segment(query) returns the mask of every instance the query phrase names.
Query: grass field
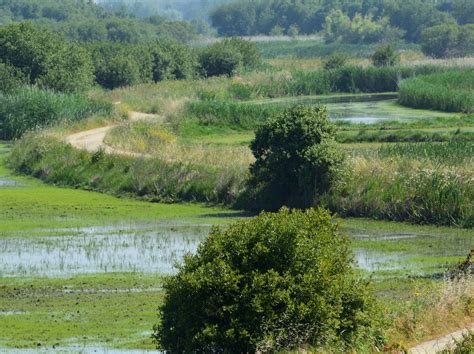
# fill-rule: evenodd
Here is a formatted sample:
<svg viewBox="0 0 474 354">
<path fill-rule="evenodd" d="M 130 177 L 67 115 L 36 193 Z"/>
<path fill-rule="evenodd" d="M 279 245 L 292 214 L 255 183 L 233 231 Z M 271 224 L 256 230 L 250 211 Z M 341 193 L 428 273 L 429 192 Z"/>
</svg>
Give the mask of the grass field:
<svg viewBox="0 0 474 354">
<path fill-rule="evenodd" d="M 324 202 L 334 211 L 343 231 L 350 236 L 354 259 L 363 277 L 372 279 L 375 292 L 383 307 L 388 325 L 387 343 L 406 346 L 446 333 L 472 321 L 474 315 L 472 282 L 443 282 L 445 271 L 464 259 L 473 245 L 474 153 L 474 115 L 408 108 L 400 105 L 394 92 L 365 95 L 361 91 L 371 91 L 379 81 L 388 87 L 396 86 L 397 69 L 368 69 L 364 52 L 350 64 L 363 64 L 361 68 L 349 67 L 340 72 L 362 80 L 345 93 L 336 91 L 329 95 L 303 96 L 326 86 L 329 75 L 318 73 L 323 59 L 302 59 L 296 62 L 283 58 L 269 60 L 256 72 L 243 72 L 234 77 L 189 81 L 172 81 L 107 91 L 96 89 L 89 94 L 93 98 L 114 103 L 116 113 L 110 119 L 98 118 L 57 126 L 43 134 L 29 135 L 14 144 L 0 143 L 0 352 L 13 348 L 101 351 L 105 348 L 140 350 L 153 349 L 152 328 L 158 320 L 156 310 L 164 295 L 161 289 L 163 277 L 174 272 L 173 266 L 188 252 L 194 252 L 214 223 L 223 226 L 250 215 L 231 208 L 244 187 L 249 165 L 254 159 L 248 147 L 254 136 L 254 129 L 269 116 L 295 104 L 325 104 L 339 129 L 337 139 L 347 155 L 344 182 Z M 148 155 L 137 158 L 79 151 L 61 141 L 68 133 L 108 124 L 118 124 L 106 137 L 106 144 L 125 150 Z M 296 45 L 290 42 L 280 49 L 283 57 L 295 48 L 301 57 L 320 51 L 319 44 L 310 41 Z M 157 113 L 156 121 L 126 122 L 119 120 L 133 110 Z M 278 43 L 262 44 L 270 54 Z M 406 76 L 418 70 L 407 64 Z M 313 73 L 307 75 L 300 69 L 303 64 Z M 424 65 L 419 71 L 434 69 Z"/>
<path fill-rule="evenodd" d="M 225 224 L 240 217 L 240 213 L 197 205 L 155 204 L 126 199 L 121 199 L 97 193 L 49 186 L 30 178 L 14 176 L 4 165 L 4 157 L 9 147 L 4 143 L 1 147 L 0 179 L 4 183 L 0 188 L 0 249 L 16 262 L 14 267 L 4 259 L 1 268 L 5 272 L 0 289 L 0 345 L 4 347 L 91 350 L 95 348 L 152 349 L 153 344 L 150 337 L 152 326 L 157 322 L 156 309 L 163 295 L 160 289 L 161 277 L 169 271 L 170 264 L 181 257 L 183 251 L 193 249 L 204 235 L 210 224 Z M 422 314 L 429 314 L 432 309 L 432 294 L 439 286 L 436 278 L 449 266 L 463 259 L 474 235 L 472 230 L 423 226 L 358 219 L 345 219 L 342 228 L 351 235 L 356 260 L 365 274 L 373 274 L 376 291 L 393 317 L 400 321 L 410 320 L 409 315 L 416 304 L 420 323 L 407 334 L 393 326 L 391 339 L 407 344 L 433 334 L 436 330 L 427 325 L 429 317 L 423 319 Z M 457 313 L 460 305 L 456 305 L 448 314 L 452 320 L 442 331 L 457 326 L 467 319 Z M 114 270 L 114 255 L 125 253 L 129 257 Z M 186 241 L 177 237 L 185 231 L 197 236 Z M 59 254 L 65 264 L 47 261 L 54 254 Z M 422 303 L 416 294 L 421 288 L 427 294 Z M 78 250 L 72 242 L 90 242 Z M 84 274 L 80 264 L 88 264 L 88 274 Z M 165 242 L 148 241 L 165 237 Z M 48 266 L 49 277 L 41 271 Z M 143 260 L 148 263 L 145 268 L 139 266 Z M 35 252 L 36 257 L 29 257 L 29 251 Z M 131 249 L 140 256 L 132 256 Z M 164 263 L 168 264 L 168 268 L 160 267 Z"/>
</svg>

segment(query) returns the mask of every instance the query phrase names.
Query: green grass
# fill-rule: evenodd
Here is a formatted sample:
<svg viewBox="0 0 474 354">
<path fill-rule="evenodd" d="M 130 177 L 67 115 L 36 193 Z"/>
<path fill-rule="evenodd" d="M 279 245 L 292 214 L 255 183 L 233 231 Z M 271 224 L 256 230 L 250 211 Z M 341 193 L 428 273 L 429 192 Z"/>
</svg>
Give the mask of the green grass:
<svg viewBox="0 0 474 354">
<path fill-rule="evenodd" d="M 349 54 L 351 57 L 366 58 L 370 56 L 375 49 L 375 45 L 345 44 L 325 44 L 322 39 L 313 39 L 309 40 L 293 40 L 285 41 L 281 40 L 271 41 L 260 41 L 256 42 L 257 47 L 264 58 L 292 57 L 295 58 L 308 58 L 325 57 L 337 52 L 341 52 Z M 419 50 L 419 47 L 415 45 L 406 45 L 399 49 L 410 50 Z"/>
<path fill-rule="evenodd" d="M 97 274 L 55 278 L 2 278 L 0 289 L 0 346 L 50 349 L 54 346 L 60 348 L 75 345 L 100 348 L 109 347 L 127 349 L 154 349 L 150 336 L 152 326 L 158 321 L 156 310 L 163 297 L 161 287 L 161 276 L 157 274 L 146 275 L 137 273 L 97 273 Z M 156 204 L 127 199 L 121 199 L 97 193 L 49 186 L 31 178 L 14 176 L 2 163 L 8 150 L 8 144 L 0 144 L 0 178 L 18 181 L 23 186 L 12 188 L 0 186 L 0 235 L 27 239 L 36 236 L 60 236 L 53 228 L 72 228 L 80 226 L 107 226 L 119 223 L 154 222 L 168 225 L 226 223 L 241 216 L 223 209 L 207 208 L 199 204 L 187 205 Z M 374 274 L 376 293 L 393 313 L 403 313 L 415 290 L 426 285 L 436 284 L 435 280 L 423 277 L 407 279 L 407 274 L 442 272 L 445 267 L 461 259 L 464 254 L 463 241 L 467 246 L 474 235 L 472 230 L 429 226 L 417 226 L 404 223 L 386 222 L 355 218 L 342 221 L 344 231 L 352 235 L 353 247 L 366 249 L 382 255 L 403 253 L 407 255 L 406 263 L 414 262 L 412 268 L 385 271 L 381 269 Z M 410 240 L 387 240 L 386 236 L 395 233 L 411 233 L 417 236 Z M 370 240 L 361 239 L 360 235 L 370 235 Z M 65 231 L 64 235 L 71 235 L 71 231 Z"/>
<path fill-rule="evenodd" d="M 76 122 L 94 115 L 111 115 L 113 108 L 110 103 L 90 100 L 85 95 L 57 93 L 32 87 L 27 87 L 9 94 L 0 94 L 0 138 L 7 139 L 18 138 L 27 132 L 54 125 L 61 121 L 66 122 Z"/>
<path fill-rule="evenodd" d="M 451 71 L 407 79 L 401 82 L 399 93 L 400 95 L 399 100 L 401 104 L 411 107 L 430 109 L 435 109 L 450 112 L 474 112 L 474 70 L 467 70 L 463 71 Z"/>
<path fill-rule="evenodd" d="M 452 141 L 447 143 L 431 144 L 422 143 L 408 144 L 398 144 L 385 146 L 379 149 L 378 153 L 381 158 L 398 157 L 407 158 L 419 160 L 430 161 L 452 165 L 470 163 L 474 162 L 474 142 L 460 142 Z"/>
<path fill-rule="evenodd" d="M 99 348 L 154 349 L 151 334 L 152 327 L 157 321 L 157 308 L 164 294 L 160 289 L 161 281 L 159 276 L 148 276 L 130 273 L 110 273 L 57 279 L 46 278 L 22 279 L 10 278 L 2 280 L 0 291 L 0 346 L 22 348 L 37 348 L 68 347 L 85 345 Z M 1 312 L 11 313 L 5 316 Z"/>
<path fill-rule="evenodd" d="M 218 208 L 207 207 L 200 204 L 167 204 L 149 203 L 127 198 L 117 198 L 109 195 L 87 191 L 54 187 L 28 177 L 14 176 L 4 165 L 6 154 L 9 150 L 7 144 L 0 144 L 0 180 L 7 179 L 19 183 L 20 187 L 0 187 L 0 198 L 2 202 L 0 208 L 0 236 L 4 237 L 13 235 L 19 231 L 32 231 L 43 228 L 72 228 L 86 226 L 100 226 L 118 223 L 131 223 L 147 221 L 157 222 L 175 220 L 185 220 L 189 222 L 217 223 L 226 222 L 238 213 Z M 220 218 L 226 214 L 231 218 Z"/>
</svg>

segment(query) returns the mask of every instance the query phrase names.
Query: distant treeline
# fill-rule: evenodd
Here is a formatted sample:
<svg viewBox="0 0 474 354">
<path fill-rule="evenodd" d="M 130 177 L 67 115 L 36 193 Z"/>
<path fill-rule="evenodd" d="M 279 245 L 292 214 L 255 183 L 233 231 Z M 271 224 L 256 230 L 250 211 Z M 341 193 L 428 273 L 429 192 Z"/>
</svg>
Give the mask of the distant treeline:
<svg viewBox="0 0 474 354">
<path fill-rule="evenodd" d="M 286 34 L 290 35 L 315 33 L 323 31 L 327 42 L 339 41 L 349 43 L 371 43 L 381 41 L 392 41 L 396 39 L 403 39 L 409 42 L 421 42 L 424 29 L 446 24 L 462 26 L 468 24 L 474 23 L 474 1 L 470 0 L 414 0 L 410 1 L 394 0 L 303 0 L 299 1 L 285 0 L 239 0 L 219 7 L 213 11 L 210 17 L 219 34 L 228 36 L 268 34 L 273 35 Z"/>
<path fill-rule="evenodd" d="M 196 37 L 198 28 L 186 21 L 170 20 L 164 17 L 149 14 L 146 18 L 137 18 L 125 8 L 107 9 L 100 6 L 89 0 L 1 0 L 0 5 L 0 25 L 13 22 L 32 21 L 56 32 L 64 33 L 69 39 L 85 42 L 100 41 L 110 41 L 130 43 L 143 43 L 150 42 L 163 37 L 171 38 L 181 41 L 188 41 Z"/>
<path fill-rule="evenodd" d="M 142 18 L 158 15 L 174 20 L 201 21 L 207 19 L 210 12 L 218 6 L 234 0 L 96 0 L 96 2 L 108 10 L 115 12 L 125 10 L 137 17 Z"/>
<path fill-rule="evenodd" d="M 43 29 L 30 22 L 24 22 L 0 27 L 0 92 L 9 92 L 25 85 L 32 85 L 60 92 L 69 92 L 84 91 L 95 83 L 107 89 L 144 83 L 148 83 L 171 79 L 187 79 L 223 75 L 231 75 L 239 68 L 252 66 L 260 63 L 259 55 L 254 44 L 238 39 L 226 40 L 201 49 L 196 49 L 169 39 L 156 40 L 145 44 L 135 44 L 107 42 L 80 43 L 67 41 L 63 36 Z"/>
</svg>

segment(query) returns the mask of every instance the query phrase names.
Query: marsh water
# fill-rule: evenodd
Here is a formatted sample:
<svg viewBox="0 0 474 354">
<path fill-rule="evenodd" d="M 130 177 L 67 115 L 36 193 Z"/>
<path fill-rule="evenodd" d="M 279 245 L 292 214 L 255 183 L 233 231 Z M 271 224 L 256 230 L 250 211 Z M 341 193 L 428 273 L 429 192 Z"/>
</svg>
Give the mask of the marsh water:
<svg viewBox="0 0 474 354">
<path fill-rule="evenodd" d="M 69 230 L 65 229 L 37 230 L 44 236 L 26 237 L 11 237 L 0 239 L 0 277 L 26 277 L 37 276 L 60 277 L 91 273 L 128 272 L 171 274 L 176 271 L 176 265 L 182 261 L 185 254 L 195 253 L 199 245 L 205 238 L 210 228 L 210 225 L 194 225 L 184 224 L 150 226 L 146 225 L 79 228 Z M 386 233 L 382 231 L 376 234 L 368 235 L 360 231 L 353 230 L 348 232 L 354 241 L 354 255 L 357 267 L 370 272 L 382 270 L 403 270 L 413 273 L 426 272 L 425 265 L 408 261 L 410 257 L 427 256 L 447 257 L 455 255 L 463 255 L 470 246 L 470 238 L 460 235 L 412 234 Z M 444 266 L 442 261 L 433 268 Z M 385 248 L 378 247 L 383 243 L 387 244 Z M 54 236 L 60 232 L 62 236 Z"/>
<path fill-rule="evenodd" d="M 395 93 L 388 93 L 388 94 L 328 96 L 324 97 L 298 97 L 288 98 L 284 100 L 270 100 L 262 101 L 261 104 L 275 104 L 284 107 L 290 106 L 295 104 L 314 105 L 323 105 L 327 107 L 331 119 L 345 121 L 357 124 L 372 124 L 385 121 L 402 120 L 408 120 L 443 117 L 449 116 L 449 114 L 441 112 L 420 110 L 404 107 L 397 104 L 398 95 Z"/>
</svg>

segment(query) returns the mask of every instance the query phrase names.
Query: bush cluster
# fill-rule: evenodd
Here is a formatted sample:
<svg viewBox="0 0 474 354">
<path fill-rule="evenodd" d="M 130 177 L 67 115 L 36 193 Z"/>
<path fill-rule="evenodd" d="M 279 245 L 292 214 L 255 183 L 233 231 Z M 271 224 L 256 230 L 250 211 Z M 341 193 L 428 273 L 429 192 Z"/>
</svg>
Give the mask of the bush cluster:
<svg viewBox="0 0 474 354">
<path fill-rule="evenodd" d="M 7 25 L 0 28 L 0 62 L 15 68 L 27 79 L 26 83 L 49 89 L 65 92 L 81 91 L 90 87 L 93 81 L 93 69 L 90 55 L 87 50 L 76 44 L 69 43 L 61 36 L 35 26 L 31 23 L 24 23 Z"/>
<path fill-rule="evenodd" d="M 172 352 L 272 352 L 288 349 L 297 349 L 303 345 L 319 347 L 326 346 L 342 350 L 350 348 L 368 348 L 376 344 L 380 317 L 366 283 L 357 277 L 352 266 L 348 239 L 339 232 L 338 227 L 327 211 L 318 210 L 294 211 L 283 209 L 278 213 L 264 213 L 255 218 L 232 225 L 227 229 L 214 228 L 199 249 L 196 255 L 189 255 L 178 269 L 178 274 L 167 279 L 164 286 L 166 294 L 160 309 L 161 323 L 155 327 L 154 336 L 160 348 Z"/>
<path fill-rule="evenodd" d="M 200 55 L 190 47 L 169 39 L 140 44 L 117 43 L 113 41 L 97 41 L 93 43 L 82 45 L 67 42 L 62 36 L 39 27 L 29 22 L 4 26 L 0 30 L 0 61 L 1 69 L 7 79 L 0 83 L 0 89 L 7 90 L 14 82 L 15 77 L 26 78 L 25 83 L 61 92 L 85 91 L 95 82 L 108 89 L 144 83 L 176 79 L 189 79 L 200 76 L 232 75 L 239 69 L 255 66 L 261 61 L 254 43 L 238 39 L 226 39 L 201 51 Z"/>
<path fill-rule="evenodd" d="M 210 46 L 201 52 L 199 60 L 204 75 L 207 76 L 223 76 L 221 75 L 231 76 L 236 73 L 239 69 L 250 68 L 260 63 L 260 56 L 255 45 L 251 42 L 235 38 L 230 39 L 225 39 L 222 41 Z"/>
</svg>

